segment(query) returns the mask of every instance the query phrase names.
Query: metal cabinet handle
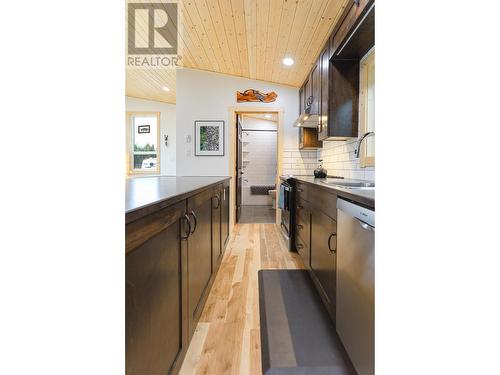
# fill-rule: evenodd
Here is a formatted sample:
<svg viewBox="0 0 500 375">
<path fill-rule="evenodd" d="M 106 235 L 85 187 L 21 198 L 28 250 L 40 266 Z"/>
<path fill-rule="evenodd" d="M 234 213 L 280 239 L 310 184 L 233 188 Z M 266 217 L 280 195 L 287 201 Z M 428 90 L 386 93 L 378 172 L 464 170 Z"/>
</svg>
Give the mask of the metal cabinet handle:
<svg viewBox="0 0 500 375">
<path fill-rule="evenodd" d="M 298 224 L 297 227 L 299 229 L 303 229 L 303 225 L 302 224 Z"/>
<path fill-rule="evenodd" d="M 336 245 L 334 250 L 333 248 L 332 250 L 331 243 L 331 239 L 334 237 L 336 237 L 336 233 L 333 233 L 329 236 L 328 241 L 328 247 L 331 252 L 334 253 L 336 252 Z"/>
<path fill-rule="evenodd" d="M 190 233 L 190 234 L 194 234 L 195 231 L 197 227 L 197 218 L 193 210 L 190 210 L 192 211 L 188 214 L 192 216 L 193 216 L 194 221 L 194 225 L 191 232 Z"/>
<path fill-rule="evenodd" d="M 217 200 L 217 204 L 214 208 L 214 209 L 218 209 L 220 206 L 220 198 L 218 194 L 213 197 Z"/>
<path fill-rule="evenodd" d="M 303 207 L 304 206 L 298 205 L 297 204 L 297 209 L 302 209 Z"/>
<path fill-rule="evenodd" d="M 296 245 L 297 249 L 303 249 L 303 245 L 299 243 Z"/>
<path fill-rule="evenodd" d="M 191 232 L 191 223 L 188 214 L 184 214 L 183 219 L 185 219 L 187 223 L 188 228 L 187 233 L 183 236 L 181 236 L 181 239 L 188 239 L 189 236 Z"/>
<path fill-rule="evenodd" d="M 303 192 L 304 190 L 299 188 L 298 187 L 297 192 Z"/>
</svg>

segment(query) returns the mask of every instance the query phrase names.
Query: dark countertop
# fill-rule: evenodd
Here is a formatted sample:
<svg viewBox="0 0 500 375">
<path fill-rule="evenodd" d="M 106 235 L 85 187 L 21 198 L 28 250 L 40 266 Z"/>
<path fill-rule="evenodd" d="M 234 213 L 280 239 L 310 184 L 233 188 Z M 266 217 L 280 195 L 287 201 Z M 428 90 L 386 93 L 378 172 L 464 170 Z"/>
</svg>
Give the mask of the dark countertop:
<svg viewBox="0 0 500 375">
<path fill-rule="evenodd" d="M 195 194 L 200 191 L 229 179 L 231 177 L 221 176 L 205 176 L 187 177 L 165 176 L 156 176 L 152 177 L 146 177 L 130 178 L 126 180 L 125 192 L 126 190 L 125 211 L 128 217 L 131 212 L 145 211 L 145 209 L 160 203 L 166 203 L 171 204 Z M 142 215 L 133 215 L 135 220 Z"/>
<path fill-rule="evenodd" d="M 336 194 L 340 196 L 364 205 L 370 208 L 375 208 L 375 189 L 371 190 L 351 189 L 334 186 L 323 183 L 326 179 L 315 178 L 312 176 L 306 176 L 297 175 L 293 176 L 280 176 L 281 180 L 289 178 L 315 185 L 322 188 L 330 190 L 335 190 Z M 338 180 L 341 181 L 358 181 L 360 180 L 343 179 Z"/>
</svg>

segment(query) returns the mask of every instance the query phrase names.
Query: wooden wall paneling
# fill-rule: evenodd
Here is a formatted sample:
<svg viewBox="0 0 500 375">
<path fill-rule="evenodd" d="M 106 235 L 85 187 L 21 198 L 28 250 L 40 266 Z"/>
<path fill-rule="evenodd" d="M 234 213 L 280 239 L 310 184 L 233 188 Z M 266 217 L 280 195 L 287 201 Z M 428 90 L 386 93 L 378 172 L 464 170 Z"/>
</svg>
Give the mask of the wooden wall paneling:
<svg viewBox="0 0 500 375">
<path fill-rule="evenodd" d="M 301 38 L 305 33 L 305 29 L 300 27 L 296 27 L 292 26 L 292 27 L 288 41 L 283 57 L 288 56 L 296 56 L 301 52 L 298 48 L 299 43 Z M 310 14 L 314 7 L 314 2 L 312 5 L 309 1 L 303 0 L 297 1 L 297 5 L 293 21 L 293 25 L 305 25 L 308 19 Z M 285 67 L 279 71 L 279 76 L 276 78 L 280 81 L 284 81 L 292 70 Z M 317 0 L 316 4 L 320 4 L 322 2 Z M 300 66 L 297 68 L 301 68 Z"/>
<path fill-rule="evenodd" d="M 223 25 L 231 60 L 235 75 L 243 75 L 237 36 L 235 23 L 234 20 L 234 14 L 232 9 L 231 0 L 220 0 L 218 2 L 221 15 L 220 19 L 221 19 Z"/>
<path fill-rule="evenodd" d="M 277 1 L 270 3 L 269 16 L 270 21 L 268 26 L 266 44 L 266 51 L 265 58 L 263 62 L 265 67 L 264 73 L 266 78 L 272 75 L 274 59 L 274 55 L 276 50 L 279 32 L 279 21 L 281 18 L 282 5 Z"/>
<path fill-rule="evenodd" d="M 283 65 L 282 61 L 285 56 L 286 48 L 293 28 L 299 26 L 293 23 L 297 6 L 296 1 L 287 1 L 283 3 L 281 15 L 279 31 L 273 64 L 272 75 L 271 77 L 265 77 L 269 80 L 277 81 L 279 76 L 280 71 L 286 68 L 290 68 L 297 67 L 296 63 L 291 67 L 287 67 Z"/>
<path fill-rule="evenodd" d="M 210 37 L 211 42 L 219 62 L 219 65 L 224 67 L 224 71 L 233 75 L 235 74 L 235 70 L 233 66 L 229 47 L 219 6 L 218 1 L 213 1 L 207 2 L 204 0 L 196 0 L 197 8 L 204 24 L 205 29 Z"/>
<path fill-rule="evenodd" d="M 309 66 L 309 70 L 313 67 L 324 45 L 328 39 L 335 25 L 335 22 L 339 19 L 345 5 L 338 1 L 328 1 L 325 9 L 319 21 L 314 34 L 318 36 L 315 43 L 309 43 L 304 54 L 305 59 L 303 61 L 304 66 Z M 353 0 L 347 0 L 343 3 L 347 3 Z"/>
<path fill-rule="evenodd" d="M 246 26 L 244 10 L 244 0 L 231 0 L 230 3 L 233 16 L 233 22 L 235 27 L 236 37 L 238 45 L 237 53 L 238 51 L 241 67 L 241 76 L 249 77 L 250 72 L 249 69 L 249 57 L 247 44 L 246 39 Z"/>
<path fill-rule="evenodd" d="M 181 66 L 190 66 L 194 68 L 205 69 L 211 69 L 211 62 L 201 40 L 199 39 L 198 35 L 195 30 L 195 28 L 185 4 L 187 3 L 183 1 L 180 4 L 180 13 L 182 21 L 181 23 L 182 27 L 182 34 L 186 41 L 186 46 L 190 52 L 197 61 L 197 66 L 192 66 L 182 59 L 181 60 Z"/>
<path fill-rule="evenodd" d="M 191 30 L 197 34 L 198 39 L 199 39 L 204 50 L 207 55 L 209 62 L 210 69 L 214 71 L 220 71 L 221 68 L 215 54 L 213 47 L 205 29 L 201 18 L 198 12 L 197 6 L 195 1 L 183 1 L 188 17 L 192 24 Z"/>
<path fill-rule="evenodd" d="M 272 23 L 273 21 L 269 19 L 269 13 L 271 2 L 264 0 L 256 0 L 257 8 L 257 15 L 258 13 L 256 28 L 257 26 L 256 43 L 256 53 L 257 57 L 256 72 L 256 78 L 261 80 L 265 80 L 265 66 L 263 63 L 265 59 L 266 52 L 267 34 L 269 23 Z"/>
<path fill-rule="evenodd" d="M 180 59 L 179 66 L 222 73 L 299 87 L 308 75 L 343 10 L 352 0 L 297 0 L 293 1 L 243 0 L 191 0 L 179 2 L 179 15 L 178 42 Z M 160 69 L 146 69 L 144 73 L 134 73 L 132 69 L 127 69 L 126 94 L 130 96 L 175 103 L 175 70 L 165 75 Z M 138 27 L 139 41 L 147 42 L 147 18 L 142 14 Z M 283 66 L 282 59 L 287 56 L 292 57 L 295 61 L 294 66 Z M 170 87 L 170 92 L 161 91 L 162 86 Z"/>
<path fill-rule="evenodd" d="M 257 39 L 257 5 L 256 1 L 244 1 L 244 11 L 246 30 L 246 37 L 248 54 L 249 66 L 249 78 L 255 79 L 257 70 L 257 56 L 256 51 Z"/>
</svg>

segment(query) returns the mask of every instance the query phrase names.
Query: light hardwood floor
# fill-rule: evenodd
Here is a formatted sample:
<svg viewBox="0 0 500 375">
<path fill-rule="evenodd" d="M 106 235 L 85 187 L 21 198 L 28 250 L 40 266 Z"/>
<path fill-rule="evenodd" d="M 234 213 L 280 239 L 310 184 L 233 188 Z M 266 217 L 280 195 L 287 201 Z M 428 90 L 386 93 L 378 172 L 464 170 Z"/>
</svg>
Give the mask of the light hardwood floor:
<svg viewBox="0 0 500 375">
<path fill-rule="evenodd" d="M 260 334 L 259 323 L 258 287 L 257 273 L 259 269 L 301 269 L 303 265 L 298 255 L 287 250 L 285 243 L 275 224 L 237 224 L 234 228 L 220 267 L 181 369 L 181 375 L 198 374 L 261 374 Z"/>
</svg>

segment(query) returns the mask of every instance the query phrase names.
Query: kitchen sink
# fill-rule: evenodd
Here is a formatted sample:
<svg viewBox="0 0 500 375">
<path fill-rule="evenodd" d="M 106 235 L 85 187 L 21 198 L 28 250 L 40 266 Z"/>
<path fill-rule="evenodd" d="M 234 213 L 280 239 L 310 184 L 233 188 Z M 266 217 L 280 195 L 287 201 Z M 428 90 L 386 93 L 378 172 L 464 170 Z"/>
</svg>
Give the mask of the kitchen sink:
<svg viewBox="0 0 500 375">
<path fill-rule="evenodd" d="M 335 186 L 350 189 L 371 190 L 375 189 L 375 184 L 374 182 L 364 181 L 360 181 L 331 179 L 327 179 L 327 180 L 321 182 L 323 183 L 331 186 Z"/>
</svg>

